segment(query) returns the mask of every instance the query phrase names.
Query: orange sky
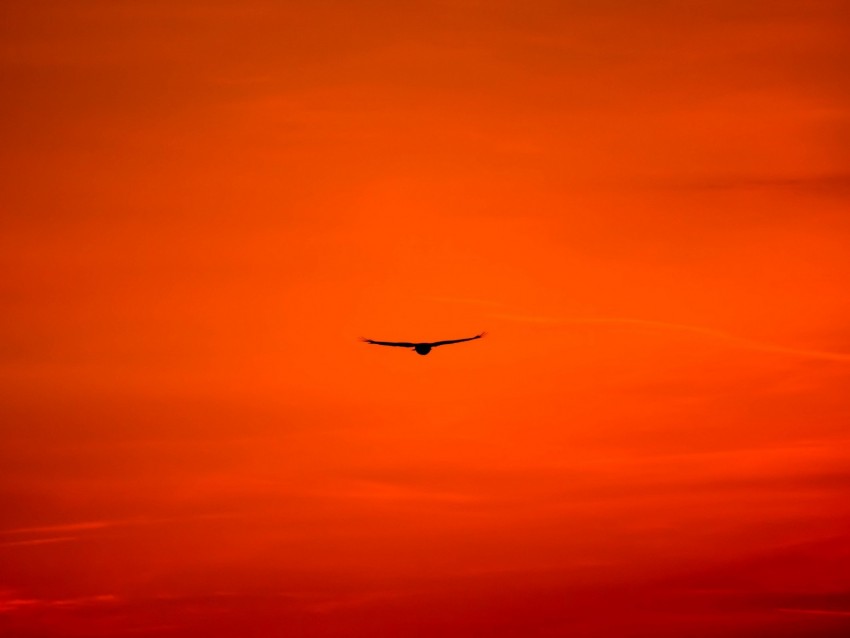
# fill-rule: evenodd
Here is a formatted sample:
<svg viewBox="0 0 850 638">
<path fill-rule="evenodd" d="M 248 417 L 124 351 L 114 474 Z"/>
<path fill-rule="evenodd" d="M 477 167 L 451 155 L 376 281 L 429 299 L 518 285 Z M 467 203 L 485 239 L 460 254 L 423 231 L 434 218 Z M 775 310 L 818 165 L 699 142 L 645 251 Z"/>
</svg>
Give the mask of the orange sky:
<svg viewBox="0 0 850 638">
<path fill-rule="evenodd" d="M 197 0 L 7 0 L 0 11 L 0 171 L 0 433 L 0 636 L 57 638 L 103 636 L 308 637 L 839 637 L 850 633 L 850 100 L 850 10 L 839 0 L 548 1 L 300 2 Z M 483 330 L 486 340 L 439 349 L 428 356 L 362 344 L 357 338 L 428 340 L 468 336 Z"/>
</svg>

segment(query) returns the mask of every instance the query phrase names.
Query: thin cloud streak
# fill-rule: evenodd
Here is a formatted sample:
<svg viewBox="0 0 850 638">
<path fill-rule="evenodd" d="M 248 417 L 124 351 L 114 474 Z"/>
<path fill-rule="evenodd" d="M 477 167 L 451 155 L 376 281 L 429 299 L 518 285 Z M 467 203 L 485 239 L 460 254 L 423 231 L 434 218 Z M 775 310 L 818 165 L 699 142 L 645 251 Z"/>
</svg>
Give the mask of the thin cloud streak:
<svg viewBox="0 0 850 638">
<path fill-rule="evenodd" d="M 31 527 L 19 528 L 4 530 L 0 530 L 0 534 L 7 535 L 35 533 L 50 533 L 68 531 L 84 531 L 112 527 L 117 525 L 126 524 L 126 521 L 112 520 L 114 521 L 96 521 Z"/>
<path fill-rule="evenodd" d="M 235 518 L 237 514 L 229 513 L 225 514 L 211 514 L 181 517 L 163 518 L 141 518 L 108 520 L 61 524 L 49 526 L 38 526 L 0 530 L 0 535 L 7 536 L 12 536 L 20 534 L 38 534 L 62 532 L 85 532 L 120 527 L 129 527 L 153 525 L 203 520 L 213 520 Z M 0 547 L 7 546 L 17 546 L 38 545 L 83 540 L 84 536 L 63 536 L 4 541 L 0 541 Z"/>
<path fill-rule="evenodd" d="M 35 608 L 71 608 L 118 603 L 122 600 L 118 596 L 111 594 L 103 594 L 71 598 L 57 599 L 17 598 L 7 592 L 0 592 L 0 613 L 7 613 Z M 2 594 L 7 594 L 4 598 Z"/>
<path fill-rule="evenodd" d="M 519 322 L 545 324 L 564 326 L 572 324 L 599 325 L 624 325 L 694 334 L 713 338 L 751 350 L 814 359 L 850 363 L 850 354 L 785 346 L 741 337 L 716 329 L 699 326 L 630 318 L 606 317 L 570 318 L 564 319 L 541 316 L 527 316 L 503 314 L 491 314 L 490 317 Z"/>
<path fill-rule="evenodd" d="M 469 305 L 497 307 L 504 307 L 504 304 L 484 299 L 474 298 L 462 298 L 438 296 L 427 297 L 429 300 L 443 303 Z"/>
<path fill-rule="evenodd" d="M 0 542 L 0 547 L 28 546 L 52 544 L 76 541 L 81 539 L 83 537 L 75 536 L 66 536 L 62 537 L 52 537 L 46 538 L 9 541 Z"/>
<path fill-rule="evenodd" d="M 424 503 L 429 502 L 442 503 L 469 503 L 477 500 L 474 495 L 461 492 L 420 489 L 406 485 L 389 482 L 365 481 L 356 481 L 348 487 L 343 487 L 338 491 L 328 492 L 323 495 L 333 498 L 367 500 L 380 502 L 409 503 Z"/>
<path fill-rule="evenodd" d="M 850 173 L 832 172 L 819 175 L 759 176 L 740 175 L 736 176 L 720 176 L 699 181 L 686 182 L 685 187 L 697 189 L 714 190 L 757 189 L 794 189 L 805 191 L 828 193 L 843 195 L 850 192 Z"/>
<path fill-rule="evenodd" d="M 846 617 L 850 617 L 850 611 L 839 610 L 819 609 L 787 608 L 778 608 L 777 611 L 784 613 L 825 616 Z"/>
</svg>

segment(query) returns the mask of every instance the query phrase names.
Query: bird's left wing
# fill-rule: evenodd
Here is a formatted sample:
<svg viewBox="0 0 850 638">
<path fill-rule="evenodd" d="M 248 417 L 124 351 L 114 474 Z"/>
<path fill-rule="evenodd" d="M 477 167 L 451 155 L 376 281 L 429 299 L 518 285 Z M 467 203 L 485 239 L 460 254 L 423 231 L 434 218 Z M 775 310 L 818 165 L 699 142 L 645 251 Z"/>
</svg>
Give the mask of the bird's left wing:
<svg viewBox="0 0 850 638">
<path fill-rule="evenodd" d="M 370 339 L 362 338 L 361 340 L 366 343 L 370 344 L 386 346 L 405 347 L 415 347 L 416 344 L 408 342 L 388 342 L 372 340 Z"/>
<path fill-rule="evenodd" d="M 486 332 L 483 332 L 473 337 L 451 340 L 447 340 L 435 342 L 428 344 L 433 347 L 464 342 L 479 339 L 486 335 Z"/>
</svg>

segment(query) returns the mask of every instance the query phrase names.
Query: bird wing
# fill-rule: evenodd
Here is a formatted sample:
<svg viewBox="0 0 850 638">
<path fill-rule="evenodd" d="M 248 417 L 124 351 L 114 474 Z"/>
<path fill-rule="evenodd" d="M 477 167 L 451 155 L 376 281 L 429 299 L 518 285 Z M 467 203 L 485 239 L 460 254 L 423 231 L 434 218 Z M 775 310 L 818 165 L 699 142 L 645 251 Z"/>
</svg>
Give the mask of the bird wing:
<svg viewBox="0 0 850 638">
<path fill-rule="evenodd" d="M 379 341 L 363 338 L 361 340 L 366 343 L 371 344 L 384 346 L 407 347 L 415 347 L 416 344 L 408 342 L 391 342 Z"/>
<path fill-rule="evenodd" d="M 487 334 L 483 332 L 473 337 L 451 340 L 447 340 L 435 342 L 428 344 L 433 347 L 464 342 L 479 339 Z"/>
</svg>

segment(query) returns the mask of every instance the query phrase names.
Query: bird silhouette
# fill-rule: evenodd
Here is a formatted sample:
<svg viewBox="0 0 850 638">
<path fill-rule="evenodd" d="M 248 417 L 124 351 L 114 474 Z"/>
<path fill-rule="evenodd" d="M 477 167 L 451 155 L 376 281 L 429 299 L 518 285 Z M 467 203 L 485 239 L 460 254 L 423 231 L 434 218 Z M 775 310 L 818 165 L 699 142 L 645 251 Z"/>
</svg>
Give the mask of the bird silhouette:
<svg viewBox="0 0 850 638">
<path fill-rule="evenodd" d="M 366 343 L 375 345 L 401 347 L 408 348 L 413 348 L 416 353 L 420 355 L 427 355 L 434 347 L 470 341 L 482 338 L 487 333 L 483 332 L 473 337 L 433 342 L 394 342 L 380 341 L 363 338 L 361 340 Z"/>
</svg>

